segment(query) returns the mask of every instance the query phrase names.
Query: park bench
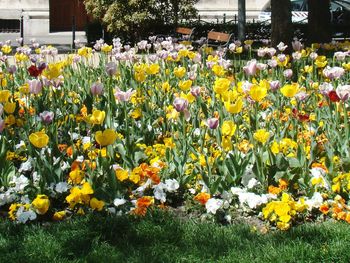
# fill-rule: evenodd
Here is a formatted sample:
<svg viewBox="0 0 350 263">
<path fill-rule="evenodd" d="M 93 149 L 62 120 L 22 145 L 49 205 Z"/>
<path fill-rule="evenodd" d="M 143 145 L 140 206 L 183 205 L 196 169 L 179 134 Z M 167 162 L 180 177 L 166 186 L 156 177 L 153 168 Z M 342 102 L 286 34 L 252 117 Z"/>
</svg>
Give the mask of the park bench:
<svg viewBox="0 0 350 263">
<path fill-rule="evenodd" d="M 205 44 L 208 46 L 217 47 L 223 48 L 228 46 L 230 42 L 234 35 L 233 33 L 229 34 L 228 33 L 218 32 L 212 30 L 208 32 L 206 42 Z"/>
<path fill-rule="evenodd" d="M 169 35 L 165 35 L 161 34 L 162 35 L 157 35 L 157 39 L 164 39 L 168 37 L 172 37 L 176 42 L 185 41 L 191 41 L 193 33 L 195 28 L 179 27 L 178 26 L 175 30 L 174 34 Z"/>
</svg>

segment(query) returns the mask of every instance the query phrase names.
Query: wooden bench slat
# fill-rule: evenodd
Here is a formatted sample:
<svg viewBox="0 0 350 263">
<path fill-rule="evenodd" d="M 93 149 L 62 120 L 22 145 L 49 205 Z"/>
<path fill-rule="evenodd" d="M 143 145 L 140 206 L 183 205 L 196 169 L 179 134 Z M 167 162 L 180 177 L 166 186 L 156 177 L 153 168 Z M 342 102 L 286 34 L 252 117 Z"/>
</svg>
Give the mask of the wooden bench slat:
<svg viewBox="0 0 350 263">
<path fill-rule="evenodd" d="M 176 32 L 180 34 L 187 35 L 191 35 L 193 30 L 194 29 L 189 28 L 179 27 L 177 29 L 176 27 Z"/>
<path fill-rule="evenodd" d="M 225 42 L 229 41 L 230 37 L 230 35 L 226 33 L 211 31 L 209 33 L 208 31 L 208 36 L 207 36 L 209 40 L 213 40 L 218 41 Z"/>
</svg>

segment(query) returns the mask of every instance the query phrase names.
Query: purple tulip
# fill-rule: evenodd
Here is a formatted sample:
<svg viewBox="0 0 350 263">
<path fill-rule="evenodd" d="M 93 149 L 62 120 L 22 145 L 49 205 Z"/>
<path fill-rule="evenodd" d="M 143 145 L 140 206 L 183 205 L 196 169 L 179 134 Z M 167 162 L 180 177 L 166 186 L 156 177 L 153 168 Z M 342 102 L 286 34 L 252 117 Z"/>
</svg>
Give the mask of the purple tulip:
<svg viewBox="0 0 350 263">
<path fill-rule="evenodd" d="M 219 119 L 214 117 L 215 118 L 211 118 L 207 119 L 207 124 L 210 129 L 215 129 L 217 128 L 219 123 Z"/>
<path fill-rule="evenodd" d="M 98 82 L 94 83 L 93 83 L 91 87 L 91 92 L 94 96 L 98 95 L 101 95 L 103 92 L 103 84 Z"/>
<path fill-rule="evenodd" d="M 40 93 L 42 90 L 42 84 L 40 80 L 34 79 L 32 80 L 28 80 L 29 86 L 29 92 L 36 95 Z"/>
<path fill-rule="evenodd" d="M 250 76 L 254 76 L 256 73 L 258 69 L 257 66 L 257 62 L 254 58 L 253 60 L 248 61 L 246 66 L 243 67 L 243 69 L 246 75 Z"/>
<path fill-rule="evenodd" d="M 200 95 L 201 91 L 201 87 L 199 86 L 195 86 L 191 87 L 190 91 L 191 93 L 194 97 L 198 97 Z"/>
<path fill-rule="evenodd" d="M 130 100 L 131 96 L 137 91 L 135 91 L 132 89 L 130 89 L 124 92 L 125 91 L 122 91 L 118 88 L 114 94 L 116 99 L 121 102 L 125 102 Z"/>
<path fill-rule="evenodd" d="M 174 99 L 173 106 L 175 107 L 176 111 L 181 112 L 185 111 L 186 110 L 188 106 L 188 102 L 187 100 L 183 98 L 178 97 Z"/>
<path fill-rule="evenodd" d="M 283 74 L 285 78 L 290 79 L 293 75 L 293 71 L 291 69 L 287 69 L 283 71 Z"/>
<path fill-rule="evenodd" d="M 5 121 L 4 120 L 0 118 L 0 133 L 4 130 L 5 126 Z"/>
<path fill-rule="evenodd" d="M 327 82 L 322 83 L 319 87 L 319 89 L 320 93 L 326 96 L 328 96 L 329 93 L 333 90 L 334 90 L 334 88 L 332 84 Z"/>
<path fill-rule="evenodd" d="M 17 71 L 17 67 L 14 65 L 12 65 L 8 67 L 7 70 L 9 74 L 13 74 Z"/>
<path fill-rule="evenodd" d="M 108 75 L 111 76 L 115 75 L 117 71 L 117 66 L 115 62 L 110 62 L 106 64 L 105 69 Z"/>
<path fill-rule="evenodd" d="M 272 81 L 270 83 L 270 87 L 272 91 L 275 91 L 279 89 L 280 87 L 280 82 L 277 80 Z"/>
<path fill-rule="evenodd" d="M 350 85 L 341 85 L 336 88 L 336 93 L 341 100 L 344 101 L 348 100 L 350 96 Z"/>
<path fill-rule="evenodd" d="M 49 124 L 53 121 L 54 117 L 54 112 L 49 111 L 45 111 L 39 114 L 39 115 L 43 123 L 44 122 L 45 124 Z"/>
<path fill-rule="evenodd" d="M 327 66 L 323 71 L 323 73 L 325 77 L 330 79 L 331 80 L 338 79 L 342 77 L 344 75 L 345 71 L 343 68 L 339 67 L 331 67 Z"/>
</svg>

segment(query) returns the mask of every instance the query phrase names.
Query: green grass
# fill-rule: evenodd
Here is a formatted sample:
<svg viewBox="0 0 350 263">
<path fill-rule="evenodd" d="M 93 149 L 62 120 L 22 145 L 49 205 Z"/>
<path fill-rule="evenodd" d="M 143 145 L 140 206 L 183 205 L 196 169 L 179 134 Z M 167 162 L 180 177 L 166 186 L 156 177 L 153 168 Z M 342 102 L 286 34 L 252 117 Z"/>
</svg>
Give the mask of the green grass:
<svg viewBox="0 0 350 263">
<path fill-rule="evenodd" d="M 251 262 L 350 262 L 350 226 L 344 223 L 329 222 L 320 224 L 307 224 L 294 228 L 287 232 L 274 231 L 267 234 L 262 234 L 252 231 L 248 225 L 239 225 L 223 226 L 216 224 L 180 220 L 166 213 L 155 212 L 145 218 L 141 219 L 135 219 L 127 217 L 106 217 L 98 215 L 92 215 L 57 223 L 18 225 L 2 220 L 0 224 L 0 262 L 136 262 Z"/>
</svg>

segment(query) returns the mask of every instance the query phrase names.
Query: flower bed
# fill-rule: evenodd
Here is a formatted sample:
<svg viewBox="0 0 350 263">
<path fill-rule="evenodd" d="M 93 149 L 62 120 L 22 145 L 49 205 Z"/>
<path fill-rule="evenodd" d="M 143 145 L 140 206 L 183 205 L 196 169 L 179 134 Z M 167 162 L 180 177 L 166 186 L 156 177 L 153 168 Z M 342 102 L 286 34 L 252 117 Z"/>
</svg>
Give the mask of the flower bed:
<svg viewBox="0 0 350 263">
<path fill-rule="evenodd" d="M 282 42 L 277 48 L 263 47 L 253 51 L 250 42 L 231 44 L 227 52 L 204 48 L 194 52 L 190 46 L 164 41 L 160 43 L 142 41 L 132 48 L 115 39 L 112 46 L 97 41 L 94 50 L 83 46 L 74 54 L 59 56 L 54 48 L 37 45 L 18 48 L 11 59 L 6 56 L 13 51 L 9 43 L 2 45 L 0 84 L 0 188 L 0 205 L 12 220 L 23 223 L 37 219 L 61 220 L 74 214 L 84 214 L 91 211 L 145 215 L 150 207 L 161 207 L 186 205 L 188 209 L 198 209 L 204 213 L 221 216 L 228 221 L 238 211 L 259 216 L 271 225 L 284 230 L 296 223 L 327 216 L 350 222 L 350 214 L 348 204 L 350 186 L 349 115 L 350 74 L 349 42 L 318 45 L 304 49 L 299 41 L 293 41 L 294 54 L 288 55 L 283 53 L 286 47 Z M 257 57 L 248 61 L 239 58 L 244 54 Z M 225 52 L 231 59 L 225 59 Z"/>
</svg>

